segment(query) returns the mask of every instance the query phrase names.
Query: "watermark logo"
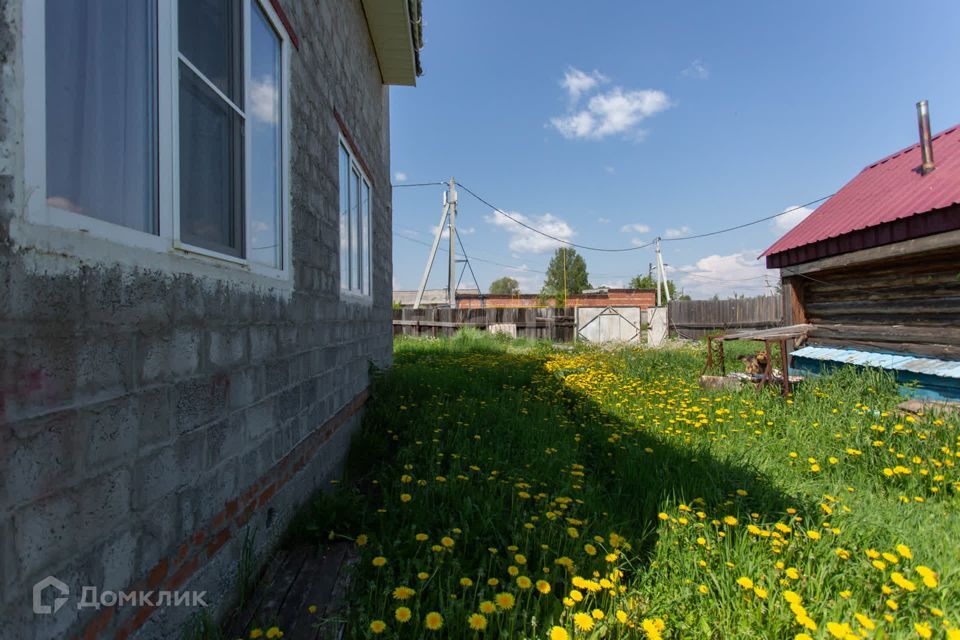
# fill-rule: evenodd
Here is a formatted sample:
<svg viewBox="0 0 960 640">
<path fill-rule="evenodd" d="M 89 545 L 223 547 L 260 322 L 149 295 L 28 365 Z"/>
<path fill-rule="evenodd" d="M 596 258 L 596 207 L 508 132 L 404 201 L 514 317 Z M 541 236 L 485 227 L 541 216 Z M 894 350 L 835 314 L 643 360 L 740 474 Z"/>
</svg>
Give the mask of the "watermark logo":
<svg viewBox="0 0 960 640">
<path fill-rule="evenodd" d="M 114 591 L 108 590 L 100 591 L 96 586 L 83 586 L 79 600 L 76 604 L 77 609 L 93 608 L 98 610 L 104 607 L 161 607 L 168 606 L 207 607 L 209 603 L 205 601 L 206 591 L 172 591 L 168 590 L 132 591 Z M 33 588 L 33 610 L 35 614 L 54 614 L 66 604 L 70 595 L 70 589 L 65 583 L 53 576 L 48 576 L 35 584 Z M 52 605 L 44 603 L 44 592 L 52 587 L 58 592 L 60 596 L 55 596 Z"/>
<path fill-rule="evenodd" d="M 63 582 L 52 576 L 47 576 L 35 584 L 33 588 L 33 612 L 36 614 L 49 614 L 56 613 L 67 602 L 69 593 L 69 587 Z M 54 598 L 52 606 L 48 604 L 43 604 L 43 592 L 50 587 L 52 587 L 59 592 L 60 596 Z"/>
</svg>

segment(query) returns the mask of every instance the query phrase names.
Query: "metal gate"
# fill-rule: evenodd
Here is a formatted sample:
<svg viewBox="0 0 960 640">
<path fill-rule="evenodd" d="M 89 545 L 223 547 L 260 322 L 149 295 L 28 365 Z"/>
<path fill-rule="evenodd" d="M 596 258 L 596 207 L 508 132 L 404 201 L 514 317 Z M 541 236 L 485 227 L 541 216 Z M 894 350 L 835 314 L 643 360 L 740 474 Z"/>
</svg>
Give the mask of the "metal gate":
<svg viewBox="0 0 960 640">
<path fill-rule="evenodd" d="M 584 340 L 594 343 L 616 342 L 637 343 L 642 342 L 641 329 L 641 311 L 639 307 L 580 307 L 576 308 L 577 334 L 577 340 Z"/>
</svg>

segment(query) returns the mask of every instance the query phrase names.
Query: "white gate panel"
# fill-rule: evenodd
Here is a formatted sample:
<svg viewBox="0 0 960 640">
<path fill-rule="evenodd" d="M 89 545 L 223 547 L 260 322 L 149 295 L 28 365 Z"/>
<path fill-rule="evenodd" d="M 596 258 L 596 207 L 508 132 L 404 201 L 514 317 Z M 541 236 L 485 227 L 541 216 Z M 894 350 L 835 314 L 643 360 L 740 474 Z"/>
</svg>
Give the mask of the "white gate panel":
<svg viewBox="0 0 960 640">
<path fill-rule="evenodd" d="M 641 329 L 641 312 L 639 307 L 578 307 L 576 311 L 577 329 L 577 339 L 595 343 L 617 342 L 632 343 L 642 342 Z"/>
</svg>

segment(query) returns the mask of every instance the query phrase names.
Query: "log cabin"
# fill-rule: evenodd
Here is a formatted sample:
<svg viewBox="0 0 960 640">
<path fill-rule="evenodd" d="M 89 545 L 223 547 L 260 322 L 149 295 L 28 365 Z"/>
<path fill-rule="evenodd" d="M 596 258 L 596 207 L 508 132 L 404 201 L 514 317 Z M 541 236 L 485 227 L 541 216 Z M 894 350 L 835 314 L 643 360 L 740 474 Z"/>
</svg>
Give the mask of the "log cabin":
<svg viewBox="0 0 960 640">
<path fill-rule="evenodd" d="M 804 347 L 792 353 L 791 366 L 803 372 L 821 371 L 843 363 L 892 370 L 908 395 L 940 400 L 960 400 L 960 124 L 931 137 L 926 100 L 917 104 L 920 141 L 866 167 L 826 202 L 762 253 L 768 268 L 780 269 L 786 324 L 813 324 Z"/>
</svg>

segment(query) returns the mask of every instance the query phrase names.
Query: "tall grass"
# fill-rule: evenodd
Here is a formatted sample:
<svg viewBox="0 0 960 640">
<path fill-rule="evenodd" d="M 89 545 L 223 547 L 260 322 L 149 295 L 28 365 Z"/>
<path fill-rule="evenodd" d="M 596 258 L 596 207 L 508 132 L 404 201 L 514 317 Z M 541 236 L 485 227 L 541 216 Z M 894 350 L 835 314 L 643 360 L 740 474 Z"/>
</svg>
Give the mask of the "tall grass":
<svg viewBox="0 0 960 640">
<path fill-rule="evenodd" d="M 960 562 L 956 420 L 898 415 L 895 385 L 885 375 L 844 371 L 803 385 L 786 401 L 772 391 L 704 392 L 695 385 L 704 354 L 703 349 L 556 352 L 544 344 L 507 341 L 475 332 L 444 340 L 397 340 L 393 370 L 378 377 L 362 432 L 354 444 L 350 473 L 361 480 L 348 498 L 329 500 L 303 517 L 356 540 L 362 556 L 349 613 L 348 637 L 689 638 L 908 637 L 944 637 L 960 624 Z"/>
</svg>

